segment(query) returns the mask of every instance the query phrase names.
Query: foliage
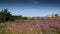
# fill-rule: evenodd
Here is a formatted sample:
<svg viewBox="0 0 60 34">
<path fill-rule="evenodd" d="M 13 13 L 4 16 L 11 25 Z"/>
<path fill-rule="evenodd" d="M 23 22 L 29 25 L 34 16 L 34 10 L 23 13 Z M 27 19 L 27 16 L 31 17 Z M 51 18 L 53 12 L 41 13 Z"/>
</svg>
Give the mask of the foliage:
<svg viewBox="0 0 60 34">
<path fill-rule="evenodd" d="M 29 18 L 26 17 L 22 17 L 22 15 L 17 16 L 16 14 L 16 16 L 11 14 L 8 10 L 9 9 L 5 9 L 1 11 L 0 12 L 0 22 L 4 23 L 5 22 L 10 21 L 21 20 L 25 20 Z"/>
<path fill-rule="evenodd" d="M 54 29 L 56 30 L 54 32 L 58 34 L 60 34 L 60 27 L 56 26 L 56 27 L 49 26 Z"/>
<path fill-rule="evenodd" d="M 43 29 L 40 31 L 44 34 L 46 34 L 48 32 L 44 29 Z"/>
<path fill-rule="evenodd" d="M 29 19 L 26 17 L 21 18 L 24 20 Z"/>
<path fill-rule="evenodd" d="M 12 14 L 7 10 L 9 9 L 5 9 L 1 11 L 0 12 L 0 22 L 3 22 L 10 21 L 14 18 L 12 18 Z"/>
</svg>

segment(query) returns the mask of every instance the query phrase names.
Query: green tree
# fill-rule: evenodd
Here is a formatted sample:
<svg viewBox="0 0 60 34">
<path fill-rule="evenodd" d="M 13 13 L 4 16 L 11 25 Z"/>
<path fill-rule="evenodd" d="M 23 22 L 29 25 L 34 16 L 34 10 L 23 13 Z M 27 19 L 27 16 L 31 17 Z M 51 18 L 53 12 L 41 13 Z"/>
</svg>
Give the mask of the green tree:
<svg viewBox="0 0 60 34">
<path fill-rule="evenodd" d="M 8 21 L 12 19 L 12 14 L 7 10 L 9 9 L 3 9 L 5 10 L 0 11 L 0 22 L 4 22 Z"/>
<path fill-rule="evenodd" d="M 56 16 L 54 17 L 59 18 L 59 15 L 57 14 L 54 15 Z"/>
</svg>

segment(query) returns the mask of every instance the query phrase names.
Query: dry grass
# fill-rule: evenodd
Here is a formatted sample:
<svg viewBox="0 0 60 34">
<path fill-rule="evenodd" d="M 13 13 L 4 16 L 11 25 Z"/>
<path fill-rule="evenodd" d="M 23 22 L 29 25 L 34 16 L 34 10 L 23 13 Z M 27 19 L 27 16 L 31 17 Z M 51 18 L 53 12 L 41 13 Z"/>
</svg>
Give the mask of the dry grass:
<svg viewBox="0 0 60 34">
<path fill-rule="evenodd" d="M 33 24 L 30 24 L 29 23 L 27 24 L 27 23 L 21 24 L 21 23 L 11 23 L 10 25 L 9 23 L 1 23 L 1 25 L 0 25 L 2 28 L 1 28 L 0 30 L 1 31 L 0 34 L 42 34 L 40 33 L 41 31 L 39 31 L 37 30 L 37 27 L 35 27 L 36 25 L 35 26 Z M 2 31 L 1 29 L 3 29 Z M 8 25 L 7 25 L 8 24 Z M 29 25 L 28 24 L 29 24 Z"/>
<path fill-rule="evenodd" d="M 16 22 L 10 22 L 9 23 L 7 22 L 7 23 L 0 23 L 0 34 L 58 34 L 56 32 L 45 32 L 41 30 L 40 24 L 42 26 L 44 24 L 44 27 L 48 27 L 49 26 L 49 24 L 52 25 L 57 23 L 51 23 L 54 22 L 54 21 L 51 22 L 51 21 L 48 20 L 34 21 L 33 22 L 32 21 L 25 21 L 21 23 L 22 22 L 16 21 Z M 57 25 L 60 25 L 58 23 L 60 23 L 60 22 L 57 21 L 58 22 Z M 41 22 L 39 23 L 39 22 Z M 46 22 L 48 22 L 46 23 Z M 43 23 L 42 22 L 43 22 Z M 49 23 L 48 23 L 49 22 Z M 41 24 L 42 24 L 42 25 Z"/>
</svg>

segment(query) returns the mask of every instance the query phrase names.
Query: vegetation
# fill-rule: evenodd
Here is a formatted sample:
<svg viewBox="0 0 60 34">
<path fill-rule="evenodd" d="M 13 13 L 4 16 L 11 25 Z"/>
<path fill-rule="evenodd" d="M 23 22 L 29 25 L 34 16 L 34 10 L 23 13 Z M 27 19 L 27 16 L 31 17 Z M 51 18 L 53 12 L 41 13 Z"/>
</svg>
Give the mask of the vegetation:
<svg viewBox="0 0 60 34">
<path fill-rule="evenodd" d="M 32 17 L 30 19 L 29 17 L 23 17 L 22 15 L 17 16 L 17 15 L 12 15 L 9 11 L 8 9 L 4 9 L 0 11 L 0 34 L 60 34 L 60 28 L 58 26 L 60 26 L 59 22 L 60 23 L 60 20 L 55 18 L 59 18 L 59 15 L 58 14 L 53 15 L 51 17 L 36 17 L 36 18 Z M 47 32 L 48 29 L 51 28 L 55 30 L 53 32 Z M 51 27 L 57 25 L 56 27 Z M 42 26 L 42 27 L 39 27 Z M 43 29 L 40 29 L 43 28 Z M 45 29 L 47 29 L 45 30 Z M 12 22 L 11 22 L 12 21 Z M 51 26 L 50 25 L 51 25 Z M 49 26 L 50 26 L 50 27 Z M 29 30 L 28 29 L 29 29 Z M 39 31 L 38 30 L 39 30 Z M 49 30 L 50 31 L 50 30 Z"/>
<path fill-rule="evenodd" d="M 14 18 L 12 18 L 12 14 L 9 14 L 11 13 L 7 10 L 9 9 L 5 9 L 1 11 L 0 12 L 0 22 L 3 22 L 10 21 Z"/>
<path fill-rule="evenodd" d="M 55 27 L 50 26 L 50 27 L 56 30 L 54 32 L 58 34 L 60 34 L 60 27 L 56 26 Z"/>
<path fill-rule="evenodd" d="M 2 22 L 3 23 L 9 21 L 20 20 L 24 20 L 29 18 L 26 17 L 22 17 L 22 15 L 16 16 L 11 14 L 8 10 L 9 9 L 2 9 L 4 10 L 0 11 L 0 24 Z"/>
</svg>

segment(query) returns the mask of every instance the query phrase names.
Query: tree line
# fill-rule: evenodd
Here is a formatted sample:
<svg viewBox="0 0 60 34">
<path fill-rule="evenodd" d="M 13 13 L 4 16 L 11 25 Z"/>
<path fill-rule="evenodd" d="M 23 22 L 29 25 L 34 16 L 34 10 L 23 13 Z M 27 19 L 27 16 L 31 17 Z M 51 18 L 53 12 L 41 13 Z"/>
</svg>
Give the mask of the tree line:
<svg viewBox="0 0 60 34">
<path fill-rule="evenodd" d="M 8 9 L 4 9 L 0 11 L 0 22 L 4 22 L 2 23 L 9 21 L 21 20 L 25 20 L 28 19 L 32 20 L 39 19 L 37 20 L 41 19 L 39 20 L 45 19 L 42 17 L 33 18 L 35 17 L 30 18 L 28 17 L 23 17 L 22 15 L 16 16 L 18 15 L 12 15 L 9 11 Z M 56 14 L 51 17 L 57 18 L 59 18 L 59 15 L 57 14 Z M 50 17 L 46 17 L 49 18 L 50 18 Z M 54 16 L 55 16 L 56 17 L 54 17 Z"/>
<path fill-rule="evenodd" d="M 2 23 L 9 21 L 13 21 L 19 19 L 27 19 L 27 17 L 23 17 L 20 15 L 21 16 L 16 16 L 11 14 L 8 9 L 4 9 L 0 11 L 0 22 L 4 22 Z"/>
</svg>

